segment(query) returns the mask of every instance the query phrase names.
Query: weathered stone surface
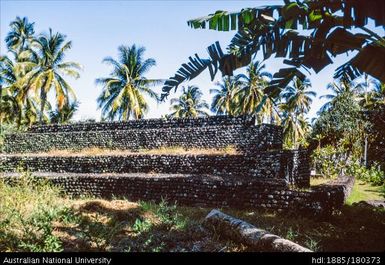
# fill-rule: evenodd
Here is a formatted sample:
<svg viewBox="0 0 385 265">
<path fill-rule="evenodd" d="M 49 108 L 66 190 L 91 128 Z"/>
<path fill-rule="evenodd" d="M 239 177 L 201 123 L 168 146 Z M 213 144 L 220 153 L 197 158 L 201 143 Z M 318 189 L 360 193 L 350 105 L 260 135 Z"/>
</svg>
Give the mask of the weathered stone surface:
<svg viewBox="0 0 385 265">
<path fill-rule="evenodd" d="M 280 179 L 285 180 L 287 184 L 303 187 L 309 187 L 308 161 L 304 158 L 301 158 L 303 151 L 282 151 L 263 151 L 250 155 L 148 155 L 104 156 L 34 156 L 12 155 L 0 156 L 1 171 L 12 171 L 16 168 L 20 167 L 31 172 L 61 172 L 84 173 L 102 173 L 106 172 L 115 173 L 141 173 L 202 174 L 223 175 L 235 177 L 246 177 L 250 176 L 259 179 Z"/>
<path fill-rule="evenodd" d="M 212 210 L 205 219 L 204 223 L 207 228 L 215 230 L 217 232 L 219 231 L 221 235 L 240 242 L 252 247 L 254 247 L 260 250 L 279 252 L 310 252 L 312 251 L 291 241 L 281 238 L 266 231 L 258 228 L 246 222 L 223 213 L 218 210 Z"/>
<path fill-rule="evenodd" d="M 250 153 L 260 150 L 282 149 L 282 129 L 278 126 L 265 124 L 256 126 L 250 120 L 235 118 L 214 116 L 214 117 L 194 119 L 179 119 L 164 121 L 160 119 L 132 121 L 121 123 L 91 123 L 67 125 L 54 125 L 33 127 L 27 132 L 6 135 L 4 142 L 4 153 L 42 152 L 54 149 L 80 149 L 93 147 L 129 150 L 150 149 L 175 146 L 189 148 L 222 148 L 233 146 L 243 152 Z"/>
<path fill-rule="evenodd" d="M 363 207 L 372 208 L 384 208 L 385 210 L 385 200 L 369 200 L 365 201 L 361 201 L 357 203 L 353 203 L 353 206 Z"/>
<path fill-rule="evenodd" d="M 291 189 L 290 187 L 309 187 L 310 174 L 309 165 L 309 156 L 306 150 L 282 151 L 282 127 L 267 125 L 255 126 L 253 120 L 241 118 L 218 117 L 196 119 L 154 120 L 131 121 L 124 123 L 94 123 L 63 125 L 37 126 L 24 133 L 7 135 L 5 141 L 5 150 L 8 154 L 0 156 L 0 171 L 11 172 L 21 167 L 62 186 L 67 193 L 77 195 L 87 193 L 101 197 L 121 196 L 133 200 L 160 200 L 162 197 L 183 204 L 221 207 L 228 206 L 239 208 L 266 208 L 278 210 L 301 210 L 313 215 L 330 214 L 333 210 L 342 206 L 354 182 L 351 178 L 345 178 L 329 185 L 322 185 L 314 189 L 306 190 Z M 159 147 L 176 146 L 206 148 L 220 148 L 235 145 L 240 151 L 240 155 L 172 155 L 78 156 L 58 157 L 52 156 L 14 155 L 19 153 L 71 148 L 100 147 L 135 150 L 143 148 L 150 149 Z M 3 177 L 10 181 L 15 177 L 6 172 Z"/>
<path fill-rule="evenodd" d="M 244 117 L 231 117 L 222 115 L 224 116 L 214 116 L 194 118 L 163 119 L 147 119 L 116 122 L 97 122 L 91 123 L 87 122 L 62 125 L 53 124 L 47 125 L 36 125 L 29 128 L 28 133 L 48 133 L 86 131 L 101 131 L 120 130 L 143 129 L 181 128 L 190 127 L 196 128 L 198 127 L 217 126 L 235 126 L 240 125 L 249 127 L 254 125 L 256 121 L 252 118 Z"/>
<path fill-rule="evenodd" d="M 122 174 L 112 173 L 101 173 L 97 174 L 40 172 L 32 174 L 39 178 L 44 178 L 56 185 L 61 186 L 66 193 L 76 196 L 86 194 L 104 198 L 123 197 L 129 200 L 150 200 L 159 201 L 163 198 L 179 204 L 212 207 L 225 207 L 256 209 L 270 209 L 282 211 L 294 211 L 299 214 L 318 216 L 328 215 L 335 209 L 340 209 L 344 203 L 343 198 L 344 183 L 329 185 L 323 185 L 321 194 L 319 189 L 301 190 L 291 190 L 283 180 L 259 179 L 241 176 L 224 176 L 201 174 L 162 174 L 126 173 Z M 10 182 L 15 181 L 19 173 L 0 173 L 0 177 Z M 278 192 L 284 192 L 288 196 L 280 197 L 271 195 Z"/>
</svg>

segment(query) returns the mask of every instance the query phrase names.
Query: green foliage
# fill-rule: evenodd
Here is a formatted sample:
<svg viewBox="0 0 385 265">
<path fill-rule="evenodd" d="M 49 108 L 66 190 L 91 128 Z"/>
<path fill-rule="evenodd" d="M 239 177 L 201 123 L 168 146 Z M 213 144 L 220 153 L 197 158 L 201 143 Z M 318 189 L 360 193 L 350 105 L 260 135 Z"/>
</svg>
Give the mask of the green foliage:
<svg viewBox="0 0 385 265">
<path fill-rule="evenodd" d="M 177 211 L 177 206 L 176 204 L 172 204 L 170 205 L 165 199 L 161 199 L 163 200 L 158 204 L 156 204 L 149 202 L 139 202 L 140 205 L 143 210 L 153 212 L 160 220 L 162 224 L 168 227 L 174 227 L 177 229 L 183 229 L 185 228 L 187 224 L 187 220 Z"/>
<path fill-rule="evenodd" d="M 180 229 L 184 228 L 186 224 L 186 220 L 177 212 L 177 204 L 169 205 L 166 200 L 162 200 L 159 204 L 155 213 L 160 219 L 163 223 L 169 226 L 175 226 L 176 229 Z"/>
<path fill-rule="evenodd" d="M 367 112 L 368 120 L 370 124 L 369 129 L 369 133 L 368 138 L 369 142 L 368 155 L 368 160 L 370 164 L 373 160 L 379 163 L 383 171 L 385 171 L 385 118 L 384 120 L 385 114 L 385 93 L 382 99 L 384 103 L 383 105 L 373 110 Z"/>
<path fill-rule="evenodd" d="M 284 238 L 292 241 L 296 241 L 296 239 L 298 236 L 298 232 L 292 229 L 294 228 L 290 227 L 289 227 L 286 233 L 286 236 Z"/>
<path fill-rule="evenodd" d="M 363 166 L 361 166 L 357 163 L 354 163 L 347 168 L 347 174 L 349 174 L 355 176 L 356 178 L 368 183 L 370 183 L 377 186 L 385 185 L 385 173 L 378 168 L 380 167 L 376 164 L 374 164 L 369 168 L 367 168 Z"/>
<path fill-rule="evenodd" d="M 347 149 L 346 149 L 340 145 L 337 148 L 330 145 L 325 146 L 325 147 L 314 150 L 314 151 L 311 157 L 314 164 L 317 173 L 321 174 L 326 177 L 330 178 L 334 178 L 342 174 L 352 175 L 357 179 L 379 186 L 385 184 L 385 173 L 381 171 L 379 166 L 375 162 L 371 167 L 367 168 L 359 164 L 359 157 L 354 158 L 348 155 Z"/>
<path fill-rule="evenodd" d="M 134 232 L 137 233 L 142 233 L 147 232 L 151 229 L 152 225 L 152 223 L 151 222 L 147 220 L 143 220 L 139 218 L 137 220 L 136 218 L 134 225 L 132 227 Z"/>
<path fill-rule="evenodd" d="M 347 164 L 346 150 L 342 147 L 336 148 L 330 145 L 315 150 L 314 151 L 311 157 L 315 167 L 317 174 L 321 174 L 325 177 L 330 178 L 334 178 L 340 175 L 343 171 Z"/>
<path fill-rule="evenodd" d="M 380 191 L 383 197 L 385 197 L 385 185 L 382 186 Z"/>
<path fill-rule="evenodd" d="M 216 84 L 217 88 L 210 89 L 210 94 L 214 94 L 213 99 L 211 105 L 211 111 L 219 115 L 223 115 L 223 114 L 232 116 L 236 116 L 241 114 L 242 107 L 240 103 L 240 92 L 242 88 L 243 83 L 239 79 L 238 77 L 223 77 L 222 82 L 217 82 Z M 255 115 L 255 105 L 251 106 L 252 110 L 251 113 Z"/>
<path fill-rule="evenodd" d="M 8 49 L 13 50 L 18 53 L 20 53 L 28 49 L 32 41 L 33 41 L 35 32 L 34 27 L 34 23 L 29 22 L 27 17 L 19 18 L 21 17 L 16 17 L 16 19 L 10 23 L 11 31 L 6 34 L 5 41 Z"/>
<path fill-rule="evenodd" d="M 64 106 L 77 99 L 74 90 L 65 79 L 65 75 L 76 79 L 80 77 L 79 70 L 83 69 L 77 62 L 64 62 L 65 53 L 72 48 L 72 41 L 66 41 L 66 36 L 58 32 L 54 33 L 52 29 L 49 29 L 49 34 L 43 34 L 33 41 L 33 46 L 31 46 L 31 53 L 39 55 L 30 59 L 36 66 L 31 71 L 26 74 L 24 78 L 31 92 L 32 92 L 39 96 L 40 109 L 39 123 L 43 122 L 45 109 L 47 104 L 47 97 L 49 92 L 53 91 L 55 95 L 55 100 L 56 106 L 59 111 L 63 109 Z"/>
<path fill-rule="evenodd" d="M 340 80 L 340 85 L 336 86 L 335 82 L 328 87 L 333 89 L 334 95 L 326 95 L 326 97 L 332 100 L 322 108 L 318 118 L 314 124 L 312 132 L 312 138 L 316 138 L 317 135 L 322 136 L 321 144 L 326 145 L 330 144 L 335 146 L 340 145 L 347 150 L 348 154 L 360 157 L 362 154 L 362 140 L 367 126 L 367 123 L 362 115 L 361 109 L 356 99 L 356 95 L 348 83 L 344 80 Z"/>
<path fill-rule="evenodd" d="M 40 252 L 57 252 L 62 250 L 62 244 L 58 237 L 53 234 L 53 229 L 52 222 L 58 219 L 61 214 L 59 209 L 39 209 L 28 218 L 24 219 L 22 215 L 18 217 L 22 225 L 22 230 L 24 237 L 20 240 L 19 245 L 20 248 L 25 251 Z"/>
<path fill-rule="evenodd" d="M 313 238 L 310 236 L 306 236 L 307 238 L 307 240 L 305 240 L 305 246 L 315 252 L 320 251 L 320 240 L 317 240 Z"/>
<path fill-rule="evenodd" d="M 66 205 L 60 197 L 60 190 L 52 186 L 47 182 L 42 180 L 36 179 L 26 173 L 19 179 L 13 181 L 12 185 L 8 184 L 3 181 L 0 182 L 0 197 L 2 198 L 0 202 L 0 251 L 32 251 L 36 252 L 45 251 L 62 251 L 61 241 L 54 233 L 53 222 L 58 220 L 66 210 Z"/>
</svg>

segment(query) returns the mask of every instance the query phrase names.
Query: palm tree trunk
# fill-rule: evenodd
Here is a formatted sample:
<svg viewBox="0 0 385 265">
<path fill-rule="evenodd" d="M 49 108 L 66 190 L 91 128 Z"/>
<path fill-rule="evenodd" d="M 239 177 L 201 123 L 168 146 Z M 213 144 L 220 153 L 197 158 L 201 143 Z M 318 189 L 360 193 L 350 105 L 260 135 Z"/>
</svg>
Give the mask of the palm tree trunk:
<svg viewBox="0 0 385 265">
<path fill-rule="evenodd" d="M 45 90 L 44 89 L 44 85 L 41 89 L 41 101 L 39 117 L 39 123 L 41 124 L 43 123 L 44 113 L 45 106 L 47 102 L 47 94 Z"/>
<path fill-rule="evenodd" d="M 367 169 L 368 165 L 367 161 L 368 145 L 368 138 L 369 137 L 365 136 L 364 149 L 364 165 Z"/>
<path fill-rule="evenodd" d="M 127 109 L 125 113 L 124 112 L 125 117 L 123 117 L 123 120 L 128 121 L 129 121 L 130 115 L 130 109 L 128 105 L 127 108 Z"/>
</svg>

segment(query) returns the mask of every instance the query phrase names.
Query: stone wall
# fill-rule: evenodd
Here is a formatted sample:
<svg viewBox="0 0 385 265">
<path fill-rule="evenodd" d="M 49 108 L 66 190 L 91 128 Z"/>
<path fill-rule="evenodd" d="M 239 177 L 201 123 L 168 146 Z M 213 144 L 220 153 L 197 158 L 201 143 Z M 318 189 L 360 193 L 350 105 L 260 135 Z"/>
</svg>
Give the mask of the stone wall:
<svg viewBox="0 0 385 265">
<path fill-rule="evenodd" d="M 288 211 L 294 211 L 298 214 L 321 215 L 328 215 L 335 209 L 340 209 L 344 203 L 344 199 L 350 191 L 355 178 L 346 177 L 336 182 L 307 190 L 291 190 L 283 180 L 261 180 L 250 178 L 238 177 L 212 176 L 188 174 L 143 174 L 139 173 L 125 174 L 90 174 L 60 173 L 56 174 L 48 173 L 37 173 L 38 178 L 47 178 L 53 183 L 61 186 L 66 193 L 77 196 L 87 194 L 102 198 L 121 197 L 132 201 L 143 200 L 151 200 L 158 201 L 165 199 L 171 202 L 177 201 L 178 204 L 211 207 L 218 207 L 227 206 L 236 208 L 269 209 Z M 2 177 L 9 181 L 15 181 L 15 175 L 6 174 Z"/>
<path fill-rule="evenodd" d="M 28 132 L 6 135 L 4 145 L 6 155 L 0 155 L 0 173 L 7 176 L 17 168 L 21 167 L 64 187 L 65 192 L 76 195 L 87 193 L 100 197 L 123 196 L 131 200 L 159 200 L 163 197 L 184 204 L 201 204 L 207 206 L 223 206 L 278 209 L 282 210 L 302 208 L 323 211 L 337 206 L 329 201 L 341 195 L 341 188 L 327 188 L 307 191 L 293 190 L 292 187 L 308 188 L 310 179 L 309 158 L 306 150 L 282 151 L 282 127 L 263 124 L 256 127 L 252 119 L 215 116 L 210 118 L 163 120 L 144 120 L 121 123 L 88 123 L 59 126 L 55 125 L 32 127 Z M 62 156 L 58 157 L 45 155 L 17 154 L 43 152 L 54 149 L 81 149 L 93 147 L 130 150 L 149 149 L 175 146 L 189 148 L 222 148 L 233 146 L 241 151 L 239 155 L 146 155 L 142 154 L 106 156 Z"/>
<path fill-rule="evenodd" d="M 355 181 L 354 177 L 348 176 L 340 176 L 339 178 L 313 188 L 312 193 L 311 201 L 312 205 L 312 208 L 316 208 L 321 209 L 321 207 L 324 212 L 326 208 L 330 210 L 337 208 L 341 208 L 344 203 L 349 196 L 353 188 Z M 324 202 L 321 204 L 318 202 Z"/>
<path fill-rule="evenodd" d="M 232 117 L 222 115 L 224 116 L 214 116 L 194 118 L 163 119 L 150 119 L 134 120 L 122 122 L 96 122 L 92 123 L 88 122 L 82 123 L 77 123 L 62 125 L 55 124 L 47 125 L 36 125 L 29 128 L 27 132 L 30 133 L 55 133 L 60 132 L 93 131 L 109 131 L 137 129 L 151 129 L 174 128 L 196 127 L 219 126 L 242 126 L 249 127 L 255 125 L 255 119 L 246 117 Z"/>
<path fill-rule="evenodd" d="M 4 153 L 11 153 L 42 152 L 54 149 L 77 149 L 97 147 L 100 148 L 123 149 L 127 150 L 150 149 L 162 147 L 171 147 L 176 146 L 188 148 L 224 148 L 229 146 L 233 146 L 246 153 L 255 152 L 259 150 L 282 149 L 282 132 L 280 127 L 268 125 L 253 126 L 237 125 L 218 125 L 214 126 L 208 125 L 209 126 L 188 127 L 152 128 L 128 129 L 110 130 L 99 130 L 99 127 L 94 130 L 88 131 L 66 131 L 42 133 L 30 132 L 12 134 L 6 135 L 4 142 Z M 95 123 L 95 127 L 103 125 Z"/>
<path fill-rule="evenodd" d="M 83 173 L 154 173 L 177 174 L 203 174 L 236 177 L 252 177 L 258 179 L 284 179 L 286 183 L 300 187 L 308 187 L 310 174 L 307 156 L 303 155 L 304 151 L 277 151 L 263 151 L 250 155 L 148 155 L 140 154 L 136 155 L 114 156 L 35 156 L 9 155 L 0 157 L 1 166 L 0 170 L 10 172 L 19 167 L 32 172 L 60 172 Z"/>
<path fill-rule="evenodd" d="M 309 153 L 307 149 L 303 149 L 299 150 L 286 150 L 282 152 L 287 155 L 282 156 L 280 161 L 282 170 L 284 171 L 286 181 L 291 184 L 297 187 L 309 187 L 310 183 L 310 158 Z"/>
</svg>

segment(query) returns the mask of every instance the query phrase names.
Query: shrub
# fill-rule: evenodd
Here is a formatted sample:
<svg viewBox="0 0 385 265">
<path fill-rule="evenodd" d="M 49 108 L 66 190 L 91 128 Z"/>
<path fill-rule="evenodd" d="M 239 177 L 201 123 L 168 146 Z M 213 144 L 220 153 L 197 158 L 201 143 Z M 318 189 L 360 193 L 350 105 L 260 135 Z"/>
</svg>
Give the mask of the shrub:
<svg viewBox="0 0 385 265">
<path fill-rule="evenodd" d="M 139 203 L 141 207 L 144 211 L 150 211 L 154 213 L 159 219 L 162 224 L 170 228 L 173 227 L 177 229 L 184 229 L 187 225 L 187 221 L 177 210 L 177 206 L 174 202 L 174 204 L 170 204 L 164 199 L 163 198 L 159 204 L 157 204 L 149 202 L 142 202 L 144 201 L 139 202 Z"/>
<path fill-rule="evenodd" d="M 344 168 L 346 167 L 347 161 L 346 151 L 342 148 L 336 148 L 330 145 L 325 146 L 325 147 L 314 150 L 314 151 L 311 157 L 317 173 L 321 174 L 329 178 L 333 178 L 343 173 Z"/>
<path fill-rule="evenodd" d="M 139 218 L 137 218 L 133 226 L 133 231 L 136 233 L 140 233 L 147 232 L 151 229 L 152 225 L 152 223 L 151 222 L 147 220 L 143 220 Z"/>
<path fill-rule="evenodd" d="M 385 184 L 385 174 L 384 172 L 380 170 L 380 168 L 377 164 L 373 164 L 370 168 L 367 168 L 363 166 L 361 166 L 357 163 L 350 165 L 347 169 L 347 173 L 359 179 L 377 186 L 380 186 Z"/>
</svg>

